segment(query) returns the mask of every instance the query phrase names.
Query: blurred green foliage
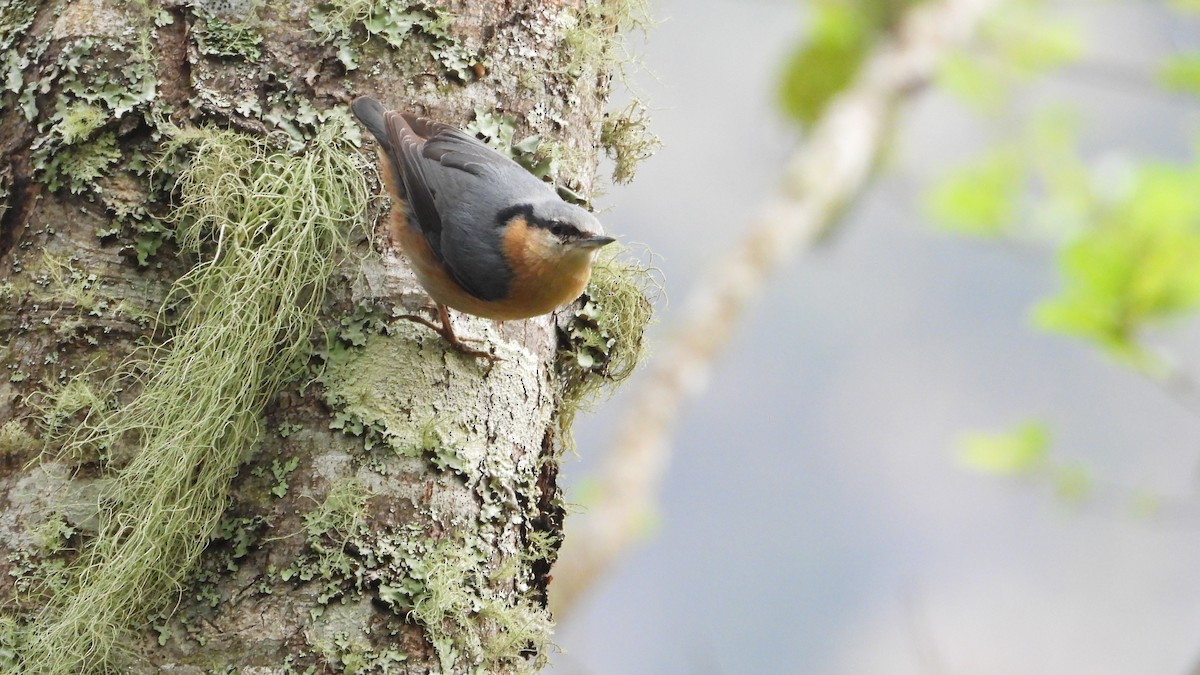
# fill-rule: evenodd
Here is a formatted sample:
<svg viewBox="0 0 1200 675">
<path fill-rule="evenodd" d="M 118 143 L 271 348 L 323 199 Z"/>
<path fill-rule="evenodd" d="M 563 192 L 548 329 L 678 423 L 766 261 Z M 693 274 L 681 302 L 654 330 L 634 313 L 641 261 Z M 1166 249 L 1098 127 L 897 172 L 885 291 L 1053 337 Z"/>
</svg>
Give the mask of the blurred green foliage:
<svg viewBox="0 0 1200 675">
<path fill-rule="evenodd" d="M 998 147 L 954 171 L 932 189 L 928 197 L 928 210 L 935 222 L 948 230 L 970 235 L 996 236 L 1002 234 L 1015 217 L 1025 178 L 1025 167 L 1022 155 L 1011 147 Z"/>
<path fill-rule="evenodd" d="M 1086 340 L 1113 357 L 1148 374 L 1156 372 L 1157 362 L 1138 345 L 1139 332 L 1155 323 L 1200 309 L 1200 165 L 1109 157 L 1104 162 L 1079 152 L 1079 116 L 1060 100 L 1023 121 L 1010 96 L 1013 86 L 1080 58 L 1085 48 L 1079 28 L 1051 15 L 1042 4 L 1027 0 L 1003 5 L 986 23 L 978 45 L 947 60 L 940 71 L 939 84 L 974 109 L 1007 116 L 1009 133 L 977 157 L 945 173 L 926 195 L 927 212 L 938 227 L 961 234 L 1034 238 L 1055 245 L 1062 282 L 1059 293 L 1038 304 L 1033 314 L 1037 327 Z M 1169 57 L 1156 74 L 1164 88 L 1200 92 L 1200 57 L 1195 52 Z"/>
<path fill-rule="evenodd" d="M 1075 23 L 1048 14 L 1036 0 L 1020 0 L 1002 4 L 982 25 L 979 35 L 971 49 L 952 54 L 939 65 L 936 81 L 940 88 L 956 96 L 970 107 L 980 112 L 994 113 L 1003 109 L 1014 87 L 1032 80 L 1058 67 L 1078 60 L 1084 52 L 1085 41 L 1081 31 Z"/>
<path fill-rule="evenodd" d="M 1063 87 L 1041 87 L 1035 96 L 1014 96 L 1021 86 L 1057 72 L 1057 85 L 1073 73 L 1060 68 L 1084 57 L 1086 42 L 1079 27 L 1053 15 L 1048 5 L 1032 0 L 1005 3 L 988 19 L 976 45 L 942 62 L 936 82 L 969 108 L 997 121 L 997 140 L 970 159 L 944 173 L 925 194 L 926 213 L 939 228 L 959 234 L 1021 240 L 1051 246 L 1055 252 L 1060 280 L 1058 291 L 1032 308 L 1036 328 L 1083 340 L 1124 365 L 1169 387 L 1176 358 L 1162 358 L 1143 344 L 1146 330 L 1200 311 L 1200 158 L 1164 160 L 1130 155 L 1122 148 L 1090 149 L 1079 141 L 1084 111 L 1075 110 Z M 968 435 L 961 443 L 959 459 L 970 468 L 989 473 L 1046 479 L 1062 500 L 1080 501 L 1094 492 L 1090 472 L 1084 464 L 1053 462 L 1047 425 L 1029 422 L 1005 433 Z M 1193 49 L 1168 56 L 1156 69 L 1144 71 L 1145 95 L 1154 96 L 1153 85 L 1164 91 L 1200 95 L 1200 51 Z M 1171 7 L 1180 11 L 1200 12 L 1200 0 L 1172 0 Z M 1085 64 L 1101 73 L 1105 65 Z"/>
<path fill-rule="evenodd" d="M 1163 383 L 1174 374 L 1140 342 L 1146 328 L 1200 311 L 1200 160 L 1170 161 L 1080 151 L 1081 116 L 1060 88 L 1044 87 L 1035 106 L 1013 94 L 1085 58 L 1088 42 L 1079 22 L 1041 0 L 1003 1 L 983 23 L 973 45 L 944 59 L 937 69 L 936 84 L 969 108 L 999 122 L 1000 139 L 944 175 L 925 194 L 925 211 L 939 228 L 962 235 L 1031 240 L 1054 247 L 1061 281 L 1059 290 L 1033 308 L 1034 324 L 1040 329 L 1082 339 L 1121 363 Z M 811 0 L 807 35 L 785 62 L 777 93 L 783 113 L 806 128 L 814 124 L 834 97 L 853 82 L 871 51 L 895 35 L 904 12 L 924 0 Z M 1048 479 L 1063 500 L 1081 500 L 1092 491 L 1087 467 L 1050 461 L 1048 426 L 1030 422 L 1002 434 L 975 434 L 963 439 L 961 461 L 974 469 L 1002 475 L 1036 475 Z M 1145 82 L 1165 90 L 1200 96 L 1200 49 L 1168 56 L 1154 72 L 1146 71 Z M 1200 12 L 1200 0 L 1168 0 L 1173 11 Z"/>
<path fill-rule="evenodd" d="M 1078 462 L 1056 463 L 1050 456 L 1050 432 L 1045 422 L 1032 421 L 1021 424 L 1011 430 L 997 433 L 974 433 L 966 435 L 960 442 L 959 460 L 971 469 L 993 475 L 1034 479 L 1049 483 L 1057 496 L 1066 502 L 1080 502 L 1093 492 L 1093 482 L 1088 467 Z M 1146 500 L 1136 502 L 1139 506 Z"/>
<path fill-rule="evenodd" d="M 969 467 L 984 472 L 1002 475 L 1013 475 L 1028 474 L 1041 467 L 1046 460 L 1049 447 L 1050 436 L 1045 424 L 1037 422 L 1028 422 L 1008 432 L 990 434 L 976 433 L 964 437 L 961 442 L 960 460 Z"/>
<path fill-rule="evenodd" d="M 902 13 L 923 0 L 815 0 L 810 6 L 813 13 L 807 38 L 800 43 L 786 61 L 779 85 L 778 96 L 779 104 L 787 116 L 806 127 L 812 124 L 832 98 L 852 82 L 868 52 L 880 39 L 893 30 Z"/>
<path fill-rule="evenodd" d="M 1188 93 L 1193 95 L 1200 96 L 1200 52 L 1190 52 L 1171 56 L 1167 58 L 1159 69 L 1158 78 L 1162 86 L 1170 90 Z"/>
<path fill-rule="evenodd" d="M 1061 292 L 1037 306 L 1036 317 L 1038 326 L 1089 340 L 1116 356 L 1138 367 L 1153 365 L 1137 344 L 1137 331 L 1151 322 L 1200 309 L 1200 167 L 1149 162 L 1136 168 L 1130 190 L 1110 203 L 1099 203 L 1090 226 L 1063 246 L 1058 257 L 1063 280 Z"/>
</svg>

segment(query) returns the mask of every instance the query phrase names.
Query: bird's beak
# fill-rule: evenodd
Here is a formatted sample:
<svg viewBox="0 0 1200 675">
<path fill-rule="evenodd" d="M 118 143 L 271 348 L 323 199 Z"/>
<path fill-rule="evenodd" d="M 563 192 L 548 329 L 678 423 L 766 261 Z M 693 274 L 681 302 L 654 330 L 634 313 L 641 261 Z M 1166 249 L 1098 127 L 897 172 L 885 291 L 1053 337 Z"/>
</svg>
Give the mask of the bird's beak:
<svg viewBox="0 0 1200 675">
<path fill-rule="evenodd" d="M 579 239 L 575 243 L 578 247 L 586 249 L 597 249 L 606 245 L 614 242 L 616 238 L 600 235 L 597 235 Z"/>
</svg>

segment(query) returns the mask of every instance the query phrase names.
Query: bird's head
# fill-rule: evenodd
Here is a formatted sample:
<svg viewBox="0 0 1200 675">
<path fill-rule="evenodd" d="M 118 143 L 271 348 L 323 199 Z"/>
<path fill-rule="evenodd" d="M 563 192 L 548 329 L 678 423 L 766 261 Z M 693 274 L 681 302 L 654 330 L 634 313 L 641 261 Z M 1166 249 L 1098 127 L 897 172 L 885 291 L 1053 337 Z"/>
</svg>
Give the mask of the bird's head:
<svg viewBox="0 0 1200 675">
<path fill-rule="evenodd" d="M 526 214 L 531 237 L 549 254 L 571 257 L 585 256 L 589 257 L 600 248 L 616 240 L 606 235 L 602 226 L 592 213 L 577 205 L 555 198 L 531 204 Z"/>
</svg>

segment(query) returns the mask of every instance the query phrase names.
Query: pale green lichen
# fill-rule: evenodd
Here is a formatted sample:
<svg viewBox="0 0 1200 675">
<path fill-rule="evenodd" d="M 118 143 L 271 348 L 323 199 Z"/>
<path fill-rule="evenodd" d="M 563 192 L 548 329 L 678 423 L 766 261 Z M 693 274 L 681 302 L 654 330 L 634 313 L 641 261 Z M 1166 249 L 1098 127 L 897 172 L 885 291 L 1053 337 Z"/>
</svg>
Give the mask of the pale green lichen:
<svg viewBox="0 0 1200 675">
<path fill-rule="evenodd" d="M 89 373 L 81 373 L 63 383 L 50 382 L 43 391 L 32 393 L 25 404 L 36 413 L 43 435 L 49 438 L 63 440 L 71 428 L 103 413 L 111 407 L 113 401 L 105 394 L 97 390 L 96 386 L 90 381 Z"/>
<path fill-rule="evenodd" d="M 513 437 L 512 425 L 531 425 L 518 404 L 536 384 L 510 381 L 537 375 L 506 361 L 494 365 L 486 378 L 495 391 L 486 397 L 462 394 L 479 388 L 480 366 L 446 349 L 437 335 L 406 320 L 387 325 L 378 307 L 360 305 L 340 327 L 359 347 L 340 339 L 325 352 L 326 366 L 319 379 L 334 413 L 332 427 L 368 440 L 364 465 L 385 472 L 398 455 L 398 467 L 419 458 L 436 474 L 458 476 L 480 501 L 479 521 L 485 533 L 479 537 L 431 538 L 421 526 L 368 528 L 362 520 L 362 497 L 336 500 L 333 488 L 325 503 L 305 518 L 308 547 L 292 566 L 280 572 L 281 579 L 316 584 L 316 599 L 320 609 L 368 595 L 391 608 L 394 615 L 418 623 L 438 656 L 443 672 L 499 672 L 532 671 L 544 662 L 549 646 L 550 616 L 536 599 L 532 568 L 523 556 L 506 556 L 484 539 L 513 524 L 536 517 L 523 506 L 535 504 L 536 465 L 496 450 L 486 439 L 490 436 Z M 343 636 L 340 644 L 326 636 L 316 645 L 338 666 L 349 653 L 356 659 L 378 654 L 363 637 Z M 330 502 L 348 504 L 349 508 L 327 508 Z"/>
<path fill-rule="evenodd" d="M 380 598 L 396 610 L 409 611 L 426 629 L 427 635 L 437 654 L 444 672 L 479 669 L 485 672 L 518 671 L 535 672 L 547 662 L 552 626 L 548 610 L 519 595 L 511 602 L 492 588 L 493 582 L 505 580 L 489 570 L 486 556 L 467 542 L 448 539 L 434 541 L 402 539 L 395 543 L 404 554 L 389 562 L 395 567 L 390 575 L 411 582 L 380 590 Z"/>
<path fill-rule="evenodd" d="M 93 186 L 95 180 L 107 174 L 111 166 L 120 160 L 121 156 L 114 133 L 105 132 L 90 142 L 80 145 L 44 143 L 35 147 L 32 157 L 34 165 L 39 169 L 39 178 L 52 192 L 66 186 L 72 193 L 79 194 Z M 53 135 L 42 138 L 50 139 Z"/>
<path fill-rule="evenodd" d="M 14 419 L 6 422 L 0 426 L 0 458 L 22 457 L 30 455 L 39 449 L 39 441 L 28 432 L 20 421 Z"/>
<path fill-rule="evenodd" d="M 333 482 L 329 487 L 325 499 L 315 508 L 304 516 L 304 526 L 310 540 L 317 540 L 323 536 L 330 536 L 343 541 L 362 532 L 366 505 L 371 494 L 361 481 L 355 478 L 344 478 Z"/>
<path fill-rule="evenodd" d="M 0 0 L 0 89 L 3 93 L 4 109 L 8 109 L 10 95 L 20 94 L 24 86 L 24 74 L 31 64 L 45 49 L 45 45 L 31 53 L 19 48 L 21 40 L 28 35 L 39 5 L 27 0 Z"/>
<path fill-rule="evenodd" d="M 336 668 L 338 672 L 351 673 L 382 673 L 399 672 L 398 667 L 406 662 L 409 657 L 403 651 L 392 649 L 376 649 L 363 637 L 351 637 L 347 632 L 338 632 L 331 639 L 317 642 L 314 647 L 329 666 Z"/>
<path fill-rule="evenodd" d="M 29 297 L 32 302 L 59 307 L 72 313 L 61 317 L 56 310 L 55 332 L 61 340 L 71 340 L 84 326 L 83 317 L 120 318 L 142 326 L 150 325 L 151 317 L 125 300 L 118 300 L 102 292 L 100 279 L 93 273 L 85 273 L 74 256 L 65 259 L 51 253 L 45 253 L 29 271 L 32 281 Z M 94 337 L 88 340 L 94 343 Z"/>
<path fill-rule="evenodd" d="M 558 169 L 557 157 L 542 150 L 545 143 L 539 135 L 532 135 L 519 140 L 515 138 L 517 119 L 509 115 L 497 113 L 481 108 L 475 108 L 473 120 L 464 127 L 464 131 L 475 136 L 500 153 L 511 158 L 539 178 L 553 182 L 557 179 Z"/>
<path fill-rule="evenodd" d="M 66 41 L 53 60 L 41 64 L 42 52 L 31 53 L 21 62 L 24 70 L 36 74 L 36 79 L 14 78 L 9 82 L 10 91 L 18 95 L 19 103 L 28 121 L 38 123 L 38 133 L 31 145 L 30 161 L 35 177 L 53 191 L 65 188 L 78 195 L 95 189 L 98 180 L 112 175 L 117 165 L 124 161 L 132 166 L 137 163 L 138 149 L 122 148 L 122 141 L 117 123 L 130 113 L 148 114 L 157 97 L 156 65 L 151 46 L 154 28 L 148 24 L 142 31 L 134 30 L 132 39 L 89 35 Z M 51 111 L 48 116 L 38 116 L 48 103 Z"/>
<path fill-rule="evenodd" d="M 330 427 L 364 439 L 364 448 L 388 447 L 401 456 L 420 457 L 428 441 L 427 420 L 440 419 L 438 430 L 445 442 L 468 452 L 476 465 L 486 452 L 487 443 L 464 430 L 474 414 L 480 419 L 499 416 L 486 414 L 486 400 L 464 400 L 458 387 L 478 387 L 480 368 L 473 361 L 446 350 L 436 333 L 404 319 L 393 319 L 385 334 L 369 334 L 361 347 L 348 348 L 335 346 L 325 351 L 326 367 L 318 379 L 325 389 L 325 398 L 334 411 Z M 497 363 L 493 371 L 514 372 L 516 368 L 505 363 Z M 414 391 L 442 391 L 440 395 L 415 398 Z M 445 377 L 438 374 L 448 366 L 449 374 Z M 443 386 L 434 386 L 432 380 L 442 380 Z M 510 392 L 504 391 L 496 394 L 505 398 Z"/>
<path fill-rule="evenodd" d="M 258 61 L 262 55 L 261 48 L 263 37 L 255 24 L 256 16 L 252 14 L 235 22 L 230 22 L 214 16 L 207 16 L 191 31 L 199 52 L 204 55 L 225 58 L 239 58 L 251 61 Z"/>
<path fill-rule="evenodd" d="M 618 77 L 625 77 L 630 66 L 636 63 L 636 58 L 628 46 L 628 36 L 636 31 L 645 31 L 653 24 L 647 0 L 584 0 L 579 7 L 571 25 L 563 34 L 560 52 L 565 60 L 564 71 L 576 78 L 595 73 L 597 69 L 613 67 Z M 602 127 L 601 144 L 614 162 L 613 181 L 622 185 L 631 181 L 640 162 L 654 154 L 662 142 L 649 129 L 649 118 L 646 106 L 635 98 L 625 109 L 606 114 Z"/>
<path fill-rule="evenodd" d="M 467 81 L 475 67 L 486 67 L 484 60 L 475 52 L 465 47 L 452 34 L 450 30 L 454 17 L 437 4 L 410 0 L 331 0 L 317 5 L 309 14 L 310 27 L 320 36 L 322 43 L 332 43 L 338 47 L 338 58 L 348 71 L 359 67 L 361 37 L 359 31 L 369 39 L 374 37 L 393 49 L 402 49 L 413 35 L 425 35 L 432 44 L 430 53 L 447 71 L 460 81 Z"/>
<path fill-rule="evenodd" d="M 30 532 L 34 544 L 46 554 L 54 554 L 62 551 L 67 548 L 68 542 L 79 533 L 78 529 L 68 522 L 65 516 L 61 514 L 53 514 Z"/>
<path fill-rule="evenodd" d="M 190 163 L 179 176 L 180 197 L 176 219 L 181 246 L 206 258 L 174 286 L 167 305 L 180 309 L 172 342 L 152 355 L 141 394 L 128 405 L 78 429 L 67 446 L 114 445 L 131 438 L 139 440 L 137 452 L 106 486 L 99 530 L 70 569 L 68 585 L 44 611 L 22 653 L 26 673 L 79 673 L 111 667 L 122 648 L 122 635 L 165 604 L 198 559 L 221 516 L 232 474 L 259 438 L 261 408 L 293 373 L 296 360 L 304 355 L 332 268 L 346 254 L 348 234 L 361 222 L 367 195 L 358 160 L 342 147 L 342 130 L 332 125 L 299 155 L 277 150 L 266 141 L 228 131 L 198 130 L 177 132 L 167 154 L 194 147 Z"/>
<path fill-rule="evenodd" d="M 587 200 L 565 184 L 564 176 L 571 173 L 570 169 L 581 167 L 588 161 L 581 150 L 573 150 L 562 144 L 535 134 L 516 140 L 517 119 L 510 115 L 490 111 L 484 108 L 475 108 L 473 120 L 464 127 L 464 131 L 475 136 L 494 149 L 517 162 L 537 177 L 554 185 L 561 198 L 574 203 L 586 204 Z M 537 114 L 531 113 L 526 119 L 533 118 Z"/>
<path fill-rule="evenodd" d="M 281 576 L 286 580 L 319 582 L 325 590 L 316 597 L 324 605 L 369 593 L 397 616 L 421 624 L 444 672 L 532 672 L 546 663 L 552 627 L 548 611 L 520 593 L 512 595 L 516 564 L 497 568 L 490 564 L 483 541 L 455 538 L 431 539 L 416 525 L 370 532 L 361 523 L 357 510 L 361 493 L 350 490 L 349 517 L 340 520 L 324 507 L 306 521 L 310 546 Z M 313 645 L 335 665 L 345 666 L 347 654 L 354 662 L 398 658 L 400 654 L 372 647 L 367 640 L 341 633 Z M 323 531 L 326 522 L 334 527 Z"/>
<path fill-rule="evenodd" d="M 18 647 L 25 640 L 26 628 L 14 617 L 0 613 L 0 668 L 5 672 L 17 672 L 20 662 L 18 655 Z"/>
</svg>

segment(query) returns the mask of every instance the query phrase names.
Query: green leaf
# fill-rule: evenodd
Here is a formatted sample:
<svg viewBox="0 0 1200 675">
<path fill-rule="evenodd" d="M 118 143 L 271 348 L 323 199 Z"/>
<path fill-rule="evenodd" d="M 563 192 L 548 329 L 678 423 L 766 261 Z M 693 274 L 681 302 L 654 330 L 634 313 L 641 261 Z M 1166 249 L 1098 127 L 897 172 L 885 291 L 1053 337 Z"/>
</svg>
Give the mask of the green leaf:
<svg viewBox="0 0 1200 675">
<path fill-rule="evenodd" d="M 1064 286 L 1058 295 L 1040 304 L 1035 313 L 1036 322 L 1042 328 L 1090 340 L 1119 358 L 1141 360 L 1145 358 L 1136 345 L 1137 332 L 1148 324 L 1200 308 L 1200 169 L 1152 164 L 1139 168 L 1130 194 L 1108 208 L 1096 223 L 1063 249 L 1058 257 Z"/>
<path fill-rule="evenodd" d="M 815 26 L 810 37 L 787 60 L 780 83 L 779 101 L 784 113 L 805 126 L 814 122 L 831 99 L 849 84 L 867 53 L 870 31 L 864 15 L 854 11 L 851 6 L 824 4 L 816 6 Z"/>
<path fill-rule="evenodd" d="M 1011 149 L 1003 148 L 990 152 L 976 162 L 956 169 L 931 189 L 927 197 L 927 209 L 930 216 L 940 227 L 949 231 L 979 236 L 994 236 L 1002 234 L 1015 218 L 1024 178 L 1024 171 L 1019 154 Z"/>
<path fill-rule="evenodd" d="M 1169 90 L 1182 92 L 1200 96 L 1200 52 L 1192 52 L 1170 56 L 1162 63 L 1157 74 L 1160 84 Z"/>
<path fill-rule="evenodd" d="M 1028 422 L 1009 432 L 996 434 L 977 433 L 966 436 L 961 442 L 960 460 L 969 467 L 978 471 L 1002 475 L 1018 475 L 1031 473 L 1045 461 L 1049 446 L 1049 434 L 1044 424 L 1037 422 Z"/>
</svg>

